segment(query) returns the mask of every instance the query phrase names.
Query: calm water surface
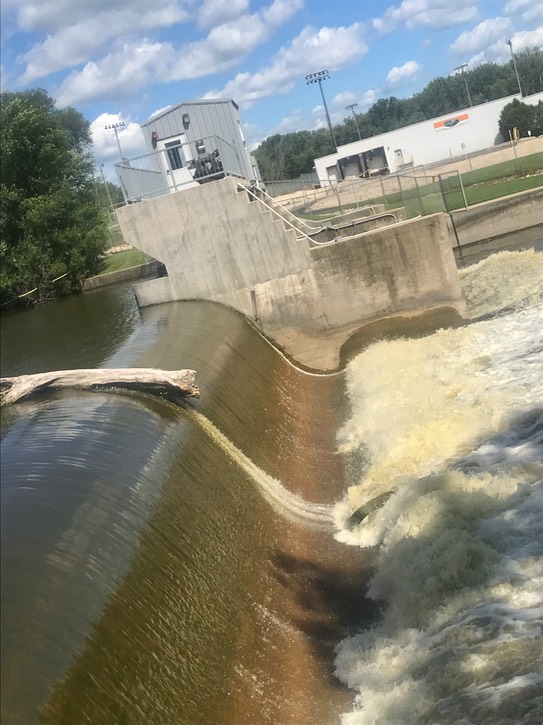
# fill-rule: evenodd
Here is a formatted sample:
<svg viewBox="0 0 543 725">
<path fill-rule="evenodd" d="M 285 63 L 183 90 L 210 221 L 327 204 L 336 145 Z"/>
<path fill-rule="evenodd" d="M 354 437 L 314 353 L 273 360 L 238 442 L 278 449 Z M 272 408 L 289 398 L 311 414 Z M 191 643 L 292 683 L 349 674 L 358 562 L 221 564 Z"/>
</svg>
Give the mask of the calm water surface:
<svg viewBox="0 0 543 725">
<path fill-rule="evenodd" d="M 339 498 L 342 487 L 342 467 L 332 452 L 339 411 L 337 381 L 310 379 L 311 386 L 239 317 L 230 311 L 208 303 L 180 303 L 137 311 L 130 288 L 120 287 L 5 316 L 2 321 L 2 374 L 27 373 L 59 368 L 144 366 L 197 369 L 202 398 L 183 409 L 144 395 L 74 392 L 50 395 L 2 410 L 2 720 L 14 725 L 36 723 L 275 723 L 286 709 L 289 722 L 326 722 L 345 694 L 334 682 L 328 707 L 310 698 L 325 677 L 315 648 L 329 641 L 328 656 L 347 618 L 340 612 L 336 617 L 319 597 L 310 608 L 299 605 L 305 591 L 328 587 L 333 569 L 306 570 L 317 550 L 322 568 L 339 545 L 333 540 L 329 507 L 310 504 Z M 300 654 L 318 663 L 307 669 L 307 682 L 292 687 L 272 681 L 290 655 L 294 669 Z M 302 626 L 308 610 L 314 627 L 325 627 L 312 641 Z M 364 599 L 358 583 L 352 596 Z M 290 482 L 288 492 L 278 480 Z"/>
</svg>

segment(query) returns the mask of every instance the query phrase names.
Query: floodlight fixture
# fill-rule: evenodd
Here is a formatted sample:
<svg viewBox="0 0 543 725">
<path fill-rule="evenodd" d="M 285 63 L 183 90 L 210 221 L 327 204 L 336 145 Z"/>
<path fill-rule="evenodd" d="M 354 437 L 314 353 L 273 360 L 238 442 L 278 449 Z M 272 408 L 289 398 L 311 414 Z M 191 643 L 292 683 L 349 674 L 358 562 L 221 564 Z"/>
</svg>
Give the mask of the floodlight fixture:
<svg viewBox="0 0 543 725">
<path fill-rule="evenodd" d="M 125 122 L 117 122 L 115 123 L 106 125 L 104 130 L 114 130 L 115 135 L 121 159 L 123 159 L 123 156 L 117 129 L 125 126 Z"/>
</svg>

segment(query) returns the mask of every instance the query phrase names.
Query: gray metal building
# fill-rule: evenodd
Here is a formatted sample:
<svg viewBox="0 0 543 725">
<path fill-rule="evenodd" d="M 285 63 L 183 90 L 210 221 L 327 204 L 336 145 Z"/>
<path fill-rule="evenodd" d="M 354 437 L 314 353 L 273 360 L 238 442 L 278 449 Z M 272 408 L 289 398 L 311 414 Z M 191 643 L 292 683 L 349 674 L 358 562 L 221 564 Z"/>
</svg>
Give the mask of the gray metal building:
<svg viewBox="0 0 543 725">
<path fill-rule="evenodd" d="M 153 116 L 141 126 L 148 151 L 147 155 L 133 159 L 124 159 L 115 166 L 126 201 L 132 201 L 192 187 L 230 175 L 249 180 L 259 179 L 257 163 L 249 152 L 242 131 L 238 105 L 231 99 L 213 99 L 184 102 Z"/>
<path fill-rule="evenodd" d="M 187 143 L 196 150 L 201 147 L 197 142 L 202 141 L 206 152 L 211 153 L 216 149 L 206 148 L 206 140 L 217 137 L 228 143 L 239 155 L 241 175 L 248 179 L 255 178 L 252 162 L 242 131 L 238 105 L 231 99 L 213 99 L 187 102 L 183 102 L 152 117 L 141 126 L 149 152 L 164 148 L 171 149 Z"/>
</svg>

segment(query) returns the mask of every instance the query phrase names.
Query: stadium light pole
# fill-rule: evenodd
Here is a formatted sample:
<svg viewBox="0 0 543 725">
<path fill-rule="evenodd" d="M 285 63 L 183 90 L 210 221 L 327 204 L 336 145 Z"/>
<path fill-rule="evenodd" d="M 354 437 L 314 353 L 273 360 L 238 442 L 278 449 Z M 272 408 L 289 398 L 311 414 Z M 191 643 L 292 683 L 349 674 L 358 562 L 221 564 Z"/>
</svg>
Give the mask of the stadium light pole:
<svg viewBox="0 0 543 725">
<path fill-rule="evenodd" d="M 469 106 L 472 107 L 472 102 L 466 76 L 465 74 L 465 70 L 468 66 L 468 63 L 464 63 L 454 69 L 456 71 L 461 71 L 461 72 L 464 82 L 467 95 L 468 101 Z"/>
<path fill-rule="evenodd" d="M 103 167 L 104 167 L 104 163 L 100 164 L 100 170 L 102 178 L 103 184 L 105 187 L 107 194 L 107 198 L 108 196 L 110 210 L 113 210 L 113 205 L 111 197 L 109 188 L 108 183 L 106 180 Z"/>
<path fill-rule="evenodd" d="M 512 42 L 513 41 L 510 40 L 506 41 L 507 44 L 510 48 L 513 64 L 519 90 L 521 97 L 523 97 L 523 93 L 522 90 L 519 76 L 517 68 L 515 55 L 513 51 Z"/>
<path fill-rule="evenodd" d="M 355 110 L 354 109 L 359 106 L 356 102 L 345 107 L 345 110 L 350 110 L 352 113 L 357 131 L 359 140 L 362 140 L 361 135 L 356 116 Z"/>
<path fill-rule="evenodd" d="M 330 78 L 329 70 L 323 70 L 318 72 L 306 75 L 305 78 L 307 84 L 318 83 L 320 90 L 328 124 L 334 147 L 337 153 L 337 146 L 329 114 L 322 87 L 322 81 Z"/>
<path fill-rule="evenodd" d="M 121 160 L 124 158 L 123 156 L 119 138 L 117 129 L 125 126 L 125 122 L 119 122 L 111 124 L 105 126 L 105 130 L 114 130 L 115 135 L 118 147 Z"/>
</svg>

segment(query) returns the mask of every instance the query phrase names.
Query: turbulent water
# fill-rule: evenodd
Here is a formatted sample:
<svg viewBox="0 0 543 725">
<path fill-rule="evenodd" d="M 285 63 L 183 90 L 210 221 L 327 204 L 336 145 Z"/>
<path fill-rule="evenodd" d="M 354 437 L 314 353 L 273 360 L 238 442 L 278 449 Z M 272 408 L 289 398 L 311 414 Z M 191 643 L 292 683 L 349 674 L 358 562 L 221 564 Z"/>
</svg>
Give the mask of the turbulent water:
<svg viewBox="0 0 543 725">
<path fill-rule="evenodd" d="M 443 723 L 473 724 L 540 723 L 543 717 L 543 258 L 532 252 L 498 254 L 463 272 L 463 283 L 472 316 L 502 313 L 459 329 L 442 330 L 424 339 L 377 342 L 348 365 L 347 382 L 353 413 L 339 434 L 340 447 L 360 476 L 336 510 L 339 540 L 374 552 L 374 573 L 367 592 L 382 608 L 378 623 L 338 645 L 337 675 L 358 693 L 355 710 L 341 719 L 344 725 Z M 380 504 L 359 523 L 349 525 L 349 512 L 381 495 Z"/>
<path fill-rule="evenodd" d="M 350 362 L 344 375 L 318 377 L 297 371 L 241 317 L 215 304 L 175 303 L 137 312 L 129 288 L 104 291 L 2 318 L 2 374 L 7 375 L 69 367 L 132 366 L 196 369 L 202 398 L 181 408 L 147 396 L 122 393 L 57 393 L 2 409 L 2 721 L 10 725 L 98 723 L 288 725 L 459 723 L 540 723 L 543 718 L 542 598 L 543 342 L 543 254 L 499 253 L 461 272 L 472 323 L 421 338 L 377 341 Z"/>
</svg>

